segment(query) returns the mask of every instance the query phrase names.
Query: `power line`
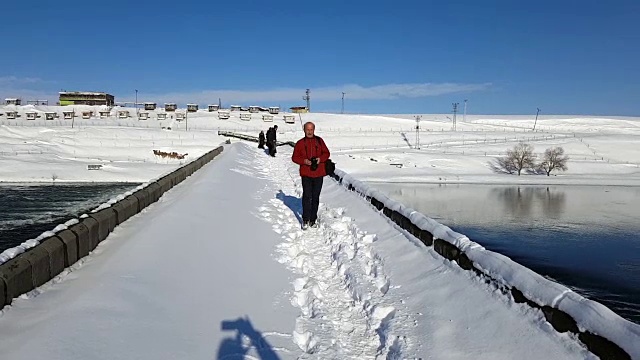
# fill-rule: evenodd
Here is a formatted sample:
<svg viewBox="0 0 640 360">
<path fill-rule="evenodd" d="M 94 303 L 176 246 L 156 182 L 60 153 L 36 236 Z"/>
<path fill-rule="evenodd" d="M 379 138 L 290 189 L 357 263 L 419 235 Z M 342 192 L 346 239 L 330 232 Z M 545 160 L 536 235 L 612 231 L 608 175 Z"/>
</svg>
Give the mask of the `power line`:
<svg viewBox="0 0 640 360">
<path fill-rule="evenodd" d="M 453 107 L 453 131 L 456 131 L 456 119 L 457 111 L 459 103 L 452 103 Z"/>
<path fill-rule="evenodd" d="M 537 110 L 536 117 L 534 122 L 533 131 L 535 131 L 536 124 L 537 122 L 538 116 L 541 110 L 539 109 L 541 108 L 537 108 Z"/>
<path fill-rule="evenodd" d="M 307 106 L 307 111 L 310 112 L 310 89 L 306 89 L 305 96 L 301 99 L 306 100 Z"/>
<path fill-rule="evenodd" d="M 416 115 L 415 117 L 416 121 L 416 136 L 415 147 L 416 149 L 420 149 L 420 128 L 419 124 L 420 124 L 421 117 L 420 115 Z"/>
<path fill-rule="evenodd" d="M 464 102 L 464 107 L 463 122 L 466 122 L 467 104 L 467 101 L 469 100 L 465 99 Z"/>
</svg>

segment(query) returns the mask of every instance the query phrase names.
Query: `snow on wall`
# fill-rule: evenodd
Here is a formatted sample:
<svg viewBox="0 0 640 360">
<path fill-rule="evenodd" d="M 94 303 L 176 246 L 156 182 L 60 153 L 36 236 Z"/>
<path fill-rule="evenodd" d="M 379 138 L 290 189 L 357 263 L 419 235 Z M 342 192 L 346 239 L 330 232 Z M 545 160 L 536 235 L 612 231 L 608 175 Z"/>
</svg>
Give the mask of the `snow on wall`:
<svg viewBox="0 0 640 360">
<path fill-rule="evenodd" d="M 549 280 L 503 255 L 486 249 L 479 244 L 472 241 L 466 236 L 452 230 L 448 227 L 390 198 L 341 170 L 336 169 L 335 173 L 341 180 L 342 186 L 353 187 L 355 191 L 368 198 L 375 198 L 387 208 L 403 215 L 419 228 L 431 233 L 435 239 L 441 239 L 456 247 L 473 262 L 474 267 L 500 284 L 520 291 L 528 299 L 541 306 L 546 306 L 560 310 L 571 316 L 576 323 L 579 331 L 587 331 L 610 340 L 629 354 L 632 359 L 640 359 L 640 326 L 621 317 L 605 306 L 597 302 L 585 298 L 561 284 Z"/>
</svg>

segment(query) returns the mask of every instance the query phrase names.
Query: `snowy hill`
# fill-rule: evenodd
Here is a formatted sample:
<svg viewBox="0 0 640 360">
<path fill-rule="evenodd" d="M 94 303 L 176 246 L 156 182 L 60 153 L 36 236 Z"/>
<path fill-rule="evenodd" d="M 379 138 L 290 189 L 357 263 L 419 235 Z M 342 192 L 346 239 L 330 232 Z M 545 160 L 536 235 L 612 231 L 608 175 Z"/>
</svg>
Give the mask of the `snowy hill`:
<svg viewBox="0 0 640 360">
<path fill-rule="evenodd" d="M 301 122 L 315 121 L 318 135 L 323 137 L 331 149 L 339 167 L 362 180 L 379 181 L 443 183 L 491 183 L 640 185 L 640 118 L 621 118 L 546 116 L 538 118 L 533 132 L 534 119 L 520 116 L 482 116 L 468 115 L 465 123 L 459 117 L 454 132 L 448 116 L 423 114 L 420 123 L 419 150 L 416 145 L 416 121 L 409 115 L 296 114 L 296 124 L 283 122 L 283 113 L 276 115 L 273 122 L 263 122 L 260 114 L 252 114 L 250 121 L 241 120 L 239 115 L 247 112 L 232 112 L 229 120 L 220 120 L 215 112 L 201 111 L 188 114 L 187 121 L 157 120 L 158 109 L 148 120 L 137 120 L 134 109 L 127 109 L 132 118 L 117 119 L 118 108 L 112 108 L 110 118 L 74 119 L 72 130 L 70 120 L 64 120 L 61 114 L 70 107 L 29 106 L 0 106 L 0 140 L 4 145 L 0 151 L 0 181 L 22 181 L 49 182 L 54 172 L 58 174 L 58 181 L 146 181 L 177 165 L 179 161 L 158 158 L 152 154 L 154 149 L 189 154 L 187 160 L 226 140 L 216 135 L 218 130 L 229 130 L 253 135 L 275 124 L 279 126 L 279 141 L 296 140 L 302 136 Z M 520 141 L 531 143 L 539 155 L 551 146 L 562 146 L 569 157 L 568 170 L 549 177 L 536 175 L 516 176 L 495 173 L 488 164 Z M 61 116 L 55 120 L 26 120 L 26 112 L 34 109 L 41 111 L 54 111 Z M 86 172 L 86 164 L 105 164 L 103 171 Z M 21 118 L 9 120 L 5 113 L 16 109 Z M 77 112 L 90 110 L 97 114 L 101 107 L 78 107 Z M 184 109 L 178 109 L 177 113 L 184 113 Z"/>
</svg>

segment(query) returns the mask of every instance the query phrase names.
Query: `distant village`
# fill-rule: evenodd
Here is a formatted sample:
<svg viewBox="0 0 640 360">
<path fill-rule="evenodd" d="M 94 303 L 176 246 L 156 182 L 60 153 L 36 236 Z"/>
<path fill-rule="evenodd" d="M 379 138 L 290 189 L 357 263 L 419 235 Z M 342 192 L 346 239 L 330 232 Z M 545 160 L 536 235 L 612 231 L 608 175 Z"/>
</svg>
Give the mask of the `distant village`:
<svg viewBox="0 0 640 360">
<path fill-rule="evenodd" d="M 220 119 L 229 119 L 231 116 L 230 112 L 241 112 L 238 117 L 242 120 L 251 120 L 251 113 L 262 113 L 262 121 L 273 121 L 273 116 L 281 112 L 280 106 L 271 106 L 267 107 L 254 105 L 248 106 L 232 105 L 228 108 L 223 108 L 220 99 L 218 104 L 209 104 L 206 109 L 200 109 L 199 104 L 192 103 L 186 104 L 186 111 L 178 111 L 177 103 L 164 103 L 164 108 L 158 108 L 158 104 L 154 102 L 116 102 L 113 95 L 101 92 L 62 91 L 59 94 L 59 101 L 53 106 L 81 106 L 80 110 L 72 109 L 62 112 L 62 118 L 68 120 L 81 116 L 84 119 L 98 118 L 105 119 L 114 116 L 120 119 L 124 119 L 132 117 L 129 110 L 124 109 L 128 107 L 135 107 L 137 120 L 145 120 L 150 119 L 151 111 L 157 120 L 162 120 L 175 117 L 178 121 L 185 120 L 188 113 L 203 112 L 216 112 Z M 26 120 L 35 120 L 44 116 L 45 120 L 54 120 L 60 117 L 57 111 L 42 110 L 23 111 L 25 116 Z M 5 98 L 5 105 L 12 106 L 32 105 L 50 107 L 49 100 L 27 100 L 24 105 L 21 98 Z M 0 116 L 5 115 L 6 120 L 14 120 L 21 116 L 17 109 L 4 109 L 4 114 L 0 113 Z M 293 113 L 309 113 L 309 106 L 295 106 L 288 109 Z M 283 119 L 288 123 L 294 123 L 294 118 L 292 114 L 284 114 Z M 99 110 L 91 109 L 82 109 L 82 106 L 98 106 Z"/>
<path fill-rule="evenodd" d="M 109 107 L 133 105 L 143 105 L 145 110 L 156 110 L 157 104 L 153 102 L 133 103 L 129 102 L 119 103 L 115 101 L 115 97 L 110 94 L 102 92 L 63 91 L 59 93 L 59 100 L 55 105 L 61 106 L 78 105 L 88 105 L 92 106 L 101 105 Z M 246 107 L 239 105 L 230 105 L 229 111 L 247 111 L 252 113 L 267 112 L 274 114 L 279 114 L 280 108 L 275 106 L 269 107 L 265 107 L 253 105 Z M 306 113 L 310 111 L 307 106 L 295 106 L 288 108 L 294 113 Z M 22 99 L 18 98 L 5 98 L 5 105 L 22 105 Z M 49 105 L 48 100 L 27 100 L 25 105 Z M 168 112 L 175 112 L 177 108 L 177 103 L 164 103 L 164 110 Z M 208 111 L 211 112 L 223 110 L 221 103 L 208 105 Z M 187 105 L 187 112 L 197 112 L 200 105 L 191 103 Z"/>
</svg>

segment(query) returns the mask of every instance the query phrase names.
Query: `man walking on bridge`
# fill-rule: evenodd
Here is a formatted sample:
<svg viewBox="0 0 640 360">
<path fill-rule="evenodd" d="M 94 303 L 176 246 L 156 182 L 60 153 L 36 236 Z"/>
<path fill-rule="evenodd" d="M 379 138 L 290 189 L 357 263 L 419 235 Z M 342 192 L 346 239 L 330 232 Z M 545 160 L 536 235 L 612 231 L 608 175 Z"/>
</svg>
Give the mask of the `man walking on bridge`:
<svg viewBox="0 0 640 360">
<path fill-rule="evenodd" d="M 305 136 L 296 143 L 292 157 L 292 161 L 300 166 L 299 172 L 301 177 L 303 190 L 302 200 L 303 210 L 302 216 L 303 220 L 302 228 L 306 229 L 310 226 L 316 228 L 317 214 L 319 203 L 319 199 L 323 183 L 323 178 L 326 174 L 325 163 L 330 157 L 330 153 L 325 143 L 321 137 L 315 136 L 315 125 L 311 122 L 304 123 L 304 130 Z"/>
</svg>

